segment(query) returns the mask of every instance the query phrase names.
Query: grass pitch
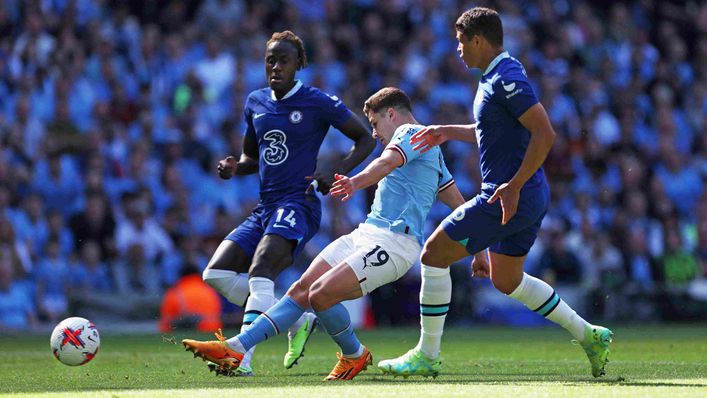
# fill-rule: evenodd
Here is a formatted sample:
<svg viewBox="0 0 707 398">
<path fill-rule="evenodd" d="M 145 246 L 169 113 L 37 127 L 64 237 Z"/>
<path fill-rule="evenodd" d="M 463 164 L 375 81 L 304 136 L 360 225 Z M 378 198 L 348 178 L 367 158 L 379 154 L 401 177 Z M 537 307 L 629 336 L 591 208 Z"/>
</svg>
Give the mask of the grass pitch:
<svg viewBox="0 0 707 398">
<path fill-rule="evenodd" d="M 545 329 L 473 328 L 447 330 L 443 342 L 443 374 L 436 379 L 410 378 L 406 379 L 384 376 L 374 367 L 378 360 L 401 355 L 417 343 L 417 329 L 390 329 L 359 333 L 362 342 L 368 346 L 374 356 L 374 365 L 351 382 L 322 382 L 336 361 L 334 343 L 321 330 L 311 338 L 304 358 L 292 370 L 284 370 L 282 363 L 286 342 L 283 336 L 258 346 L 253 364 L 256 378 L 216 378 L 200 360 L 194 358 L 180 346 L 168 342 L 161 335 L 119 336 L 103 331 L 101 352 L 91 363 L 80 367 L 70 367 L 60 364 L 50 353 L 48 336 L 16 336 L 0 335 L 0 397 L 169 397 L 318 397 L 356 398 L 377 397 L 571 397 L 578 396 L 605 397 L 707 397 L 707 324 L 688 326 L 666 327 L 616 327 L 606 378 L 595 379 L 591 376 L 589 364 L 581 348 L 570 344 L 569 334 L 558 328 Z M 199 334 L 188 337 L 210 338 Z M 177 341 L 186 336 L 174 336 Z"/>
</svg>

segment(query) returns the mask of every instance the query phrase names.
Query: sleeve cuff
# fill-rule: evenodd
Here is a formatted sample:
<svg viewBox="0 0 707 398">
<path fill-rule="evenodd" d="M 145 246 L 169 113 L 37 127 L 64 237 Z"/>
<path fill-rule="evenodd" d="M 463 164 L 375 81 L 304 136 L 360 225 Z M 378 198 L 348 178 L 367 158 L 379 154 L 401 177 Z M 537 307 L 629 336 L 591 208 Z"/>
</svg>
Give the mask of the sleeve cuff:
<svg viewBox="0 0 707 398">
<path fill-rule="evenodd" d="M 407 155 L 405 153 L 398 145 L 393 144 L 388 146 L 385 148 L 397 151 L 402 157 L 403 159 L 403 163 L 401 166 L 406 164 L 408 161 Z"/>
<path fill-rule="evenodd" d="M 455 182 L 454 179 L 452 179 L 447 182 L 443 184 L 439 187 L 438 192 L 439 193 L 443 191 L 451 186 L 456 183 Z"/>
</svg>

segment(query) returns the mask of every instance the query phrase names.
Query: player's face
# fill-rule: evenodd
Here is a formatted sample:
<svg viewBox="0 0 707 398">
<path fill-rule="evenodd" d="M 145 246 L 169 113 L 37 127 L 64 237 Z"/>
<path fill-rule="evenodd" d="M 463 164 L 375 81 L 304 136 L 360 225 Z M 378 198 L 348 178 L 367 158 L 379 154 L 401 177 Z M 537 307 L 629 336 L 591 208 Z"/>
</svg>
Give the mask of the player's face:
<svg viewBox="0 0 707 398">
<path fill-rule="evenodd" d="M 379 112 L 368 112 L 367 116 L 372 128 L 372 137 L 380 141 L 384 148 L 391 140 L 396 127 L 392 119 L 393 109 L 390 108 Z"/>
<path fill-rule="evenodd" d="M 295 78 L 295 74 L 300 66 L 300 60 L 298 56 L 297 48 L 291 43 L 286 41 L 277 41 L 270 43 L 266 49 L 265 62 L 266 78 L 271 89 L 275 91 L 285 91 L 292 87 Z"/>
<path fill-rule="evenodd" d="M 467 67 L 468 68 L 473 68 L 477 67 L 479 55 L 479 49 L 478 45 L 475 45 L 473 36 L 472 39 L 468 37 L 460 31 L 456 31 L 456 38 L 458 42 L 457 52 Z"/>
</svg>

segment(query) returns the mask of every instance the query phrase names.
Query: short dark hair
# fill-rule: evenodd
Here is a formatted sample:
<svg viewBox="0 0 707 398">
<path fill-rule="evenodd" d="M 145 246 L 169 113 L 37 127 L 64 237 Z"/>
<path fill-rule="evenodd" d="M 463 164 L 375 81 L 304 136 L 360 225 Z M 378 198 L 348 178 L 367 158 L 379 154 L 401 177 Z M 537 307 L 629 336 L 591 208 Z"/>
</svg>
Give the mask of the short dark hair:
<svg viewBox="0 0 707 398">
<path fill-rule="evenodd" d="M 475 7 L 464 12 L 457 20 L 455 24 L 455 29 L 470 38 L 475 35 L 480 35 L 487 39 L 492 44 L 498 46 L 503 46 L 503 32 L 502 23 L 499 14 L 493 9 L 482 7 Z"/>
<path fill-rule="evenodd" d="M 272 42 L 279 41 L 285 41 L 290 43 L 294 45 L 297 50 L 299 58 L 301 62 L 300 69 L 301 69 L 307 66 L 307 58 L 303 42 L 300 37 L 299 37 L 291 31 L 288 30 L 280 32 L 274 32 L 271 37 L 266 43 L 266 47 L 270 45 Z"/>
<path fill-rule="evenodd" d="M 369 97 L 364 104 L 363 110 L 366 115 L 371 111 L 376 113 L 384 109 L 391 108 L 403 109 L 409 112 L 412 112 L 411 101 L 404 91 L 395 87 L 385 87 Z"/>
</svg>

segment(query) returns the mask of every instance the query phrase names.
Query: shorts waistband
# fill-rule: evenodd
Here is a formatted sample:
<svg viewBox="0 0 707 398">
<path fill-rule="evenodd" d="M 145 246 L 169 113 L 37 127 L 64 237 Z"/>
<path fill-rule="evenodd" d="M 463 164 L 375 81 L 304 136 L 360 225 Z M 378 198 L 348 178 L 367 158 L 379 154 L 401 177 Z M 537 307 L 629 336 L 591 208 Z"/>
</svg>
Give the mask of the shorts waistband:
<svg viewBox="0 0 707 398">
<path fill-rule="evenodd" d="M 406 235 L 413 236 L 412 232 L 410 227 L 402 223 L 393 225 L 384 221 L 375 219 L 367 219 L 364 224 L 369 224 L 384 229 L 388 230 L 392 232 Z"/>
</svg>

